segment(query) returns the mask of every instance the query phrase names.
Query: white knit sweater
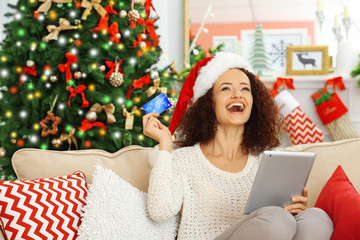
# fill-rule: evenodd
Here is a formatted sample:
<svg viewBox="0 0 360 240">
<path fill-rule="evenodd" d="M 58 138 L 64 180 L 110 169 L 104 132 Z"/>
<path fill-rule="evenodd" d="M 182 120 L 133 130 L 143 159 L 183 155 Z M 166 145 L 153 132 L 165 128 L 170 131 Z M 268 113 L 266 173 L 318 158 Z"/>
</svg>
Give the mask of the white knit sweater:
<svg viewBox="0 0 360 240">
<path fill-rule="evenodd" d="M 213 239 L 233 224 L 239 221 L 242 216 L 243 211 L 258 168 L 261 156 L 256 156 L 250 155 L 244 168 L 241 172 L 235 173 L 226 172 L 217 168 L 208 161 L 202 152 L 199 143 L 194 146 L 182 148 L 176 150 L 171 153 L 164 151 L 155 150 L 150 156 L 153 167 L 150 178 L 148 194 L 148 207 L 151 218 L 156 221 L 161 221 L 177 214 L 183 206 L 183 209 L 178 234 L 178 239 L 199 239 L 203 240 L 208 239 Z"/>
</svg>

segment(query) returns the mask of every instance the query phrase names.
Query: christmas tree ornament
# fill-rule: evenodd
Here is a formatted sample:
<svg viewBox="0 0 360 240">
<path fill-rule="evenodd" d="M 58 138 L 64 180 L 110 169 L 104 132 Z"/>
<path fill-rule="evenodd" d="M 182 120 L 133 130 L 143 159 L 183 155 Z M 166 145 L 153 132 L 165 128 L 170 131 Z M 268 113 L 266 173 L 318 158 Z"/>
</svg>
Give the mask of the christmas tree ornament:
<svg viewBox="0 0 360 240">
<path fill-rule="evenodd" d="M 324 138 L 324 135 L 321 129 L 317 127 L 309 117 L 302 110 L 299 103 L 291 94 L 288 90 L 284 90 L 279 93 L 277 90 L 280 86 L 284 84 L 290 89 L 295 89 L 293 85 L 293 79 L 289 78 L 278 78 L 273 87 L 270 91 L 278 107 L 280 112 L 284 117 L 283 126 L 285 130 L 290 138 L 293 145 L 310 143 L 323 142 Z"/>
<path fill-rule="evenodd" d="M 42 129 L 41 137 L 46 137 L 51 134 L 51 135 L 55 135 L 58 131 L 58 124 L 60 124 L 61 120 L 61 118 L 57 116 L 56 116 L 50 111 L 48 111 L 47 114 L 46 118 L 40 121 L 40 125 Z M 52 129 L 47 129 L 47 123 L 50 121 L 52 121 Z"/>
<path fill-rule="evenodd" d="M 78 145 L 76 137 L 74 135 L 76 131 L 76 129 L 74 128 L 72 128 L 69 133 L 69 134 L 62 133 L 60 136 L 59 140 L 62 142 L 67 141 L 69 145 L 68 151 L 69 150 L 71 150 L 71 146 L 73 142 L 75 146 L 78 151 Z"/>
<path fill-rule="evenodd" d="M 150 84 L 151 82 L 149 75 L 150 74 L 147 74 L 139 79 L 135 79 L 130 87 L 127 92 L 126 96 L 129 100 L 131 97 L 131 95 L 134 89 L 139 89 L 146 85 Z"/>
<path fill-rule="evenodd" d="M 158 79 L 159 78 L 159 74 L 158 71 L 152 70 L 150 72 L 150 78 L 151 80 Z"/>
<path fill-rule="evenodd" d="M 176 64 L 176 63 L 175 59 L 171 64 L 169 68 L 170 68 L 171 72 L 176 75 L 179 80 L 180 81 L 181 81 L 181 77 L 178 72 L 177 72 L 175 68 Z"/>
<path fill-rule="evenodd" d="M 131 134 L 127 133 L 125 133 L 124 136 L 123 140 L 123 144 L 124 146 L 128 146 L 132 145 L 132 138 Z"/>
<path fill-rule="evenodd" d="M 86 119 L 85 119 L 81 122 L 81 126 L 79 128 L 80 131 L 84 132 L 94 127 L 100 127 L 104 129 L 108 129 L 107 128 L 104 123 L 100 122 L 93 122 L 93 123 Z"/>
<path fill-rule="evenodd" d="M 131 130 L 133 129 L 134 119 L 134 115 L 138 110 L 137 106 L 134 106 L 131 111 L 132 112 L 128 112 L 125 106 L 126 105 L 122 105 L 122 113 L 125 118 L 126 118 L 125 125 L 125 129 L 127 130 Z"/>
<path fill-rule="evenodd" d="M 24 67 L 24 69 L 21 75 L 20 74 L 19 82 L 19 86 L 21 86 L 24 82 L 27 79 L 24 76 L 25 74 L 35 76 L 37 76 L 37 73 L 36 66 L 34 66 L 30 68 L 26 67 Z"/>
<path fill-rule="evenodd" d="M 101 4 L 100 4 L 102 0 L 93 0 L 90 2 L 86 0 L 83 0 L 81 4 L 81 7 L 85 8 L 85 12 L 84 10 L 82 17 L 82 20 L 86 20 L 88 15 L 90 15 L 91 10 L 94 9 L 96 10 L 99 15 L 101 15 L 101 17 L 105 17 L 105 16 L 107 12 L 102 6 Z"/>
<path fill-rule="evenodd" d="M 89 111 L 89 113 L 95 112 L 93 113 L 98 114 L 104 111 L 107 117 L 107 121 L 106 124 L 116 123 L 116 119 L 114 115 L 113 115 L 115 111 L 115 106 L 111 103 L 103 106 L 98 103 L 96 103 L 92 105 Z M 91 120 L 87 118 L 90 122 L 91 122 Z M 95 119 L 94 122 L 96 119 L 95 117 Z"/>
<path fill-rule="evenodd" d="M 32 60 L 27 60 L 26 62 L 26 66 L 29 68 L 31 68 L 35 66 L 35 62 Z"/>
<path fill-rule="evenodd" d="M 6 152 L 5 148 L 1 147 L 0 148 L 0 158 L 5 157 L 6 156 Z"/>
<path fill-rule="evenodd" d="M 57 82 L 58 81 L 58 77 L 56 75 L 52 75 L 51 77 L 50 75 L 50 81 L 53 82 Z"/>
<path fill-rule="evenodd" d="M 72 80 L 72 74 L 70 69 L 71 65 L 78 62 L 77 56 L 74 54 L 70 52 L 67 52 L 65 55 L 67 59 L 67 62 L 64 64 L 59 64 L 58 67 L 61 73 L 62 71 L 62 73 L 66 72 L 66 82 L 68 82 L 71 78 Z"/>
<path fill-rule="evenodd" d="M 175 100 L 172 98 L 168 98 L 168 99 L 172 106 L 165 111 L 169 112 L 172 112 L 176 104 Z"/>
<path fill-rule="evenodd" d="M 119 70 L 120 62 L 117 61 L 117 57 L 115 61 L 116 66 L 115 67 L 115 71 L 111 73 L 110 78 L 109 76 L 109 81 L 112 86 L 114 87 L 118 87 L 124 82 L 123 78 L 123 74 L 119 72 Z"/>
<path fill-rule="evenodd" d="M 140 16 L 139 12 L 135 9 L 133 9 L 129 11 L 127 15 L 127 16 L 130 21 L 137 22 L 140 17 Z"/>
<path fill-rule="evenodd" d="M 61 138 L 53 138 L 51 142 L 54 147 L 58 148 L 63 145 L 63 142 L 59 139 Z"/>
<path fill-rule="evenodd" d="M 144 33 L 141 34 L 142 39 L 146 39 L 147 35 Z"/>
<path fill-rule="evenodd" d="M 105 72 L 106 68 L 106 66 L 104 65 L 100 65 L 99 67 L 100 71 Z"/>
<path fill-rule="evenodd" d="M 80 79 L 82 77 L 82 73 L 80 71 L 76 71 L 74 74 L 74 78 L 76 79 Z"/>
<path fill-rule="evenodd" d="M 147 97 L 150 97 L 157 91 L 161 93 L 165 93 L 163 94 L 167 95 L 167 88 L 165 87 L 160 87 L 161 81 L 161 79 L 159 78 L 153 80 L 153 86 L 149 87 L 145 92 Z"/>
<path fill-rule="evenodd" d="M 64 18 L 60 18 L 59 21 L 59 26 L 51 25 L 47 26 L 47 30 L 49 31 L 49 34 L 42 39 L 43 41 L 47 43 L 48 42 L 51 40 L 57 40 L 59 35 L 60 31 L 67 30 L 77 29 L 79 27 L 70 25 L 70 22 Z"/>
<path fill-rule="evenodd" d="M 120 40 L 121 38 L 121 34 L 120 33 L 116 33 L 115 37 Z"/>
<path fill-rule="evenodd" d="M 80 25 L 81 24 L 81 20 L 79 19 L 75 19 L 74 22 L 75 25 Z"/>
<path fill-rule="evenodd" d="M 125 10 L 121 10 L 119 14 L 120 18 L 126 18 L 127 16 L 127 12 Z"/>
<path fill-rule="evenodd" d="M 341 100 L 338 95 L 335 91 L 337 86 L 341 91 L 346 89 L 341 77 L 336 77 L 328 80 L 327 81 L 324 88 L 317 91 L 311 96 L 314 101 L 316 108 L 316 110 L 322 122 L 326 127 L 333 139 L 335 141 L 353 138 L 359 138 L 360 135 L 350 120 L 348 110 Z M 333 85 L 333 91 L 331 94 L 326 87 L 329 85 Z"/>
<path fill-rule="evenodd" d="M 70 104 L 71 99 L 77 95 L 78 94 L 80 94 L 82 98 L 82 103 L 81 107 L 83 108 L 87 108 L 89 105 L 89 103 L 85 96 L 84 90 L 88 89 L 87 88 L 85 85 L 81 84 L 76 88 L 76 89 L 69 86 L 68 88 L 67 88 L 70 94 L 69 97 L 68 102 L 68 106 L 71 107 Z"/>
<path fill-rule="evenodd" d="M 146 43 L 143 41 L 139 43 L 140 48 L 145 48 L 146 47 Z"/>
<path fill-rule="evenodd" d="M 48 12 L 51 7 L 52 3 L 52 2 L 57 3 L 58 3 L 58 7 L 64 3 L 69 3 L 73 1 L 71 0 L 39 0 L 39 2 L 43 2 L 36 11 L 37 12 Z"/>
<path fill-rule="evenodd" d="M 97 119 L 97 113 L 94 111 L 91 110 L 89 111 L 85 114 L 85 118 L 91 122 L 95 122 Z"/>
</svg>

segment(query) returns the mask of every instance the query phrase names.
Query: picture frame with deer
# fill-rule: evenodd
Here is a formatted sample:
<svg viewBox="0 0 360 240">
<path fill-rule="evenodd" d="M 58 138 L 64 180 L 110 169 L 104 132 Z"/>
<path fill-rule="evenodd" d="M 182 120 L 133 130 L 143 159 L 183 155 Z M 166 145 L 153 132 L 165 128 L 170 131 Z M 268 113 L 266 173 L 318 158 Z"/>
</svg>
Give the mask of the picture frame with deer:
<svg viewBox="0 0 360 240">
<path fill-rule="evenodd" d="M 299 76 L 300 75 L 328 75 L 329 70 L 329 66 L 328 45 L 293 45 L 287 47 L 287 75 Z"/>
</svg>

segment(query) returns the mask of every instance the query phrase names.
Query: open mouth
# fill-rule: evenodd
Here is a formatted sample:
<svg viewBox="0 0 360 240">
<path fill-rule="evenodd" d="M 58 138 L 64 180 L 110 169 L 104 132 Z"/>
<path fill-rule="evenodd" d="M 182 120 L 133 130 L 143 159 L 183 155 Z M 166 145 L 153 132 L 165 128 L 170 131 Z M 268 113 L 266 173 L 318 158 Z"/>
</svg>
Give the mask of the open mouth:
<svg viewBox="0 0 360 240">
<path fill-rule="evenodd" d="M 245 108 L 243 104 L 241 103 L 233 103 L 227 106 L 227 110 L 231 112 L 243 112 L 243 111 Z"/>
</svg>

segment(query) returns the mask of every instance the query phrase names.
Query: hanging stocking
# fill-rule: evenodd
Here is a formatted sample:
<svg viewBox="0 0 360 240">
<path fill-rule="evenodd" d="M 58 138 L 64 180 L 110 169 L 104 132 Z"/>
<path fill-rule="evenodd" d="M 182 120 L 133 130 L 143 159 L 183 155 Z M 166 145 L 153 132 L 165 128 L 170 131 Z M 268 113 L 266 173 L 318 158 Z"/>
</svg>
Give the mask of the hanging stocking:
<svg viewBox="0 0 360 240">
<path fill-rule="evenodd" d="M 335 91 L 336 86 L 341 90 L 345 90 L 345 86 L 342 80 L 342 77 L 336 77 L 327 81 L 324 88 L 319 90 L 312 95 L 316 108 L 316 110 L 323 124 L 324 124 L 334 140 L 340 140 L 352 138 L 356 138 L 360 137 L 360 135 L 351 122 L 347 112 L 348 112 L 346 107 L 341 100 Z M 333 85 L 333 93 L 330 93 L 327 89 L 327 85 Z"/>
<path fill-rule="evenodd" d="M 290 93 L 288 90 L 283 90 L 279 94 L 277 90 L 282 84 L 286 84 L 289 89 L 295 89 L 293 85 L 293 79 L 287 78 L 278 78 L 271 92 L 278 106 L 280 112 L 284 117 L 283 126 L 291 140 L 292 144 L 296 145 L 299 144 L 303 144 L 319 142 L 323 142 L 324 137 L 322 130 L 315 125 L 311 120 L 302 110 L 299 103 Z"/>
</svg>

